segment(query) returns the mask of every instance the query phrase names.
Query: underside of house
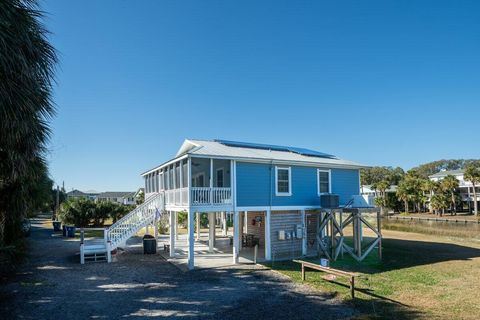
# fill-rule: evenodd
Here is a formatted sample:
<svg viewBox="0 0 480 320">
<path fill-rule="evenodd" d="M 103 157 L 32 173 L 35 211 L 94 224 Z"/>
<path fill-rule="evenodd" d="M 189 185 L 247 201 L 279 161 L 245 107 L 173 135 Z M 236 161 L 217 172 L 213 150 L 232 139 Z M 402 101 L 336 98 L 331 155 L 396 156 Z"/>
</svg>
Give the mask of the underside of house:
<svg viewBox="0 0 480 320">
<path fill-rule="evenodd" d="M 107 233 L 108 246 L 112 249 L 124 245 L 126 240 L 143 227 L 158 224 L 159 219 L 167 220 L 169 232 L 169 254 L 171 258 L 186 258 L 189 270 L 195 268 L 195 255 L 219 252 L 230 256 L 233 264 L 242 259 L 262 261 L 289 259 L 309 255 L 323 255 L 334 260 L 346 251 L 360 261 L 375 248 L 381 248 L 380 220 L 376 218 L 377 227 L 365 218 L 365 214 L 377 211 L 365 205 L 360 195 L 359 170 L 364 166 L 323 153 L 299 148 L 224 141 L 186 140 L 173 159 L 144 173 L 146 201 L 111 227 Z M 362 225 L 372 230 L 373 237 L 370 243 L 362 244 Z M 181 211 L 186 215 L 186 233 L 180 234 L 178 221 Z M 208 219 L 208 231 L 202 234 L 200 222 Z M 204 244 L 204 250 L 195 250 L 199 244 Z M 353 236 L 351 241 L 344 241 L 349 236 Z"/>
</svg>

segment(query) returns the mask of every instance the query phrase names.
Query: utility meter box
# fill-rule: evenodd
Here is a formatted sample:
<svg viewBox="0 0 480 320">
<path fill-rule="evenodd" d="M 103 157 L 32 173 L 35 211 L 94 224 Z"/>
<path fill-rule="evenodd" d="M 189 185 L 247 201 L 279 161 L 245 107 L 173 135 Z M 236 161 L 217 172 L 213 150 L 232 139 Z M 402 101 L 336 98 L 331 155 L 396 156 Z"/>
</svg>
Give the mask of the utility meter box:
<svg viewBox="0 0 480 320">
<path fill-rule="evenodd" d="M 298 239 L 302 239 L 303 237 L 303 229 L 302 225 L 296 225 L 296 238 Z"/>
<path fill-rule="evenodd" d="M 286 238 L 285 234 L 285 230 L 279 230 L 278 233 L 278 240 L 285 240 Z"/>
</svg>

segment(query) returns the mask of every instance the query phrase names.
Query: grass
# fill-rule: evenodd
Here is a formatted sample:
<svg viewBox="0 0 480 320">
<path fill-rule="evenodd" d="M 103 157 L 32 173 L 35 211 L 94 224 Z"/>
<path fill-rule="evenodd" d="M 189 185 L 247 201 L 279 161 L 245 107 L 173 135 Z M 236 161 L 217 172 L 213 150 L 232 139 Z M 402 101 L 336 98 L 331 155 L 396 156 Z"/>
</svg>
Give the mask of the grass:
<svg viewBox="0 0 480 320">
<path fill-rule="evenodd" d="M 388 220 L 384 219 L 382 222 L 382 228 L 385 230 L 390 230 L 406 232 L 412 232 L 454 238 L 460 241 L 466 240 L 471 241 L 480 241 L 480 225 L 471 223 L 466 224 L 460 223 L 443 222 L 425 221 L 421 221 L 415 220 L 411 221 L 405 220 Z"/>
<path fill-rule="evenodd" d="M 393 231 L 385 231 L 383 245 L 383 261 L 379 260 L 376 254 L 372 254 L 360 264 L 348 255 L 330 265 L 335 268 L 355 272 L 360 275 L 356 280 L 356 299 L 351 300 L 348 284 L 348 279 L 338 278 L 332 282 L 324 280 L 325 273 L 309 270 L 306 275 L 306 283 L 323 292 L 327 292 L 355 306 L 362 314 L 360 318 L 379 319 L 479 319 L 480 312 L 478 288 L 480 287 L 480 245 L 465 239 L 461 243 L 437 236 Z M 290 277 L 295 281 L 301 282 L 300 264 L 288 261 L 266 265 Z M 318 263 L 318 259 L 308 259 L 313 262 Z"/>
</svg>

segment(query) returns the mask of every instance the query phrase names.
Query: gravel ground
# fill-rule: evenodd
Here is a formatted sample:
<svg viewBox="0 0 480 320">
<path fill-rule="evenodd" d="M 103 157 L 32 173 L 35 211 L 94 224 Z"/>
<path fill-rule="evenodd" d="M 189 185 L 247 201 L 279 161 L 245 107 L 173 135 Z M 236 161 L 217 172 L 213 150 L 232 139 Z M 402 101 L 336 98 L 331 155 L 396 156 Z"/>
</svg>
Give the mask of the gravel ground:
<svg viewBox="0 0 480 320">
<path fill-rule="evenodd" d="M 31 254 L 28 260 L 11 281 L 0 288 L 0 319 L 78 319 L 99 318 L 114 319 L 122 317 L 146 318 L 151 317 L 176 318 L 228 319 L 349 319 L 357 312 L 327 294 L 313 290 L 307 286 L 295 284 L 287 278 L 269 270 L 254 270 L 246 268 L 230 268 L 183 272 L 157 255 L 144 256 L 139 248 L 131 249 L 119 255 L 116 263 L 90 263 L 83 266 L 79 264 L 78 241 L 67 240 L 52 234 L 51 230 L 42 227 L 42 219 L 32 220 L 32 232 L 30 240 Z"/>
</svg>

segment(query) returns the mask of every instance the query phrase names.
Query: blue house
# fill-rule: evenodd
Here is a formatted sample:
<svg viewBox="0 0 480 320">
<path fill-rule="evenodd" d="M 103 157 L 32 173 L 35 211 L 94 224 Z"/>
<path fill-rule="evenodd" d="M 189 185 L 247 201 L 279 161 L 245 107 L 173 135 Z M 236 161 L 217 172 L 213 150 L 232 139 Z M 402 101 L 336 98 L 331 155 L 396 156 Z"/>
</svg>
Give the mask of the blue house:
<svg viewBox="0 0 480 320">
<path fill-rule="evenodd" d="M 265 260 L 278 259 L 285 257 L 306 255 L 315 250 L 317 239 L 315 226 L 319 222 L 320 198 L 321 194 L 333 194 L 338 195 L 339 206 L 345 205 L 354 195 L 360 195 L 360 177 L 359 170 L 365 166 L 351 161 L 340 159 L 333 155 L 302 148 L 219 140 L 209 141 L 186 139 L 180 148 L 174 158 L 142 174 L 145 180 L 146 202 L 156 199 L 162 206 L 162 210 L 170 215 L 170 255 L 175 256 L 175 245 L 176 217 L 178 212 L 185 210 L 188 214 L 188 264 L 190 269 L 194 269 L 195 214 L 199 223 L 199 213 L 208 213 L 210 224 L 214 226 L 220 220 L 225 236 L 226 232 L 227 218 L 233 220 L 232 251 L 233 263 L 238 263 L 239 252 L 253 243 L 257 243 Z M 210 231 L 209 244 L 211 249 L 215 244 L 215 231 Z"/>
</svg>

